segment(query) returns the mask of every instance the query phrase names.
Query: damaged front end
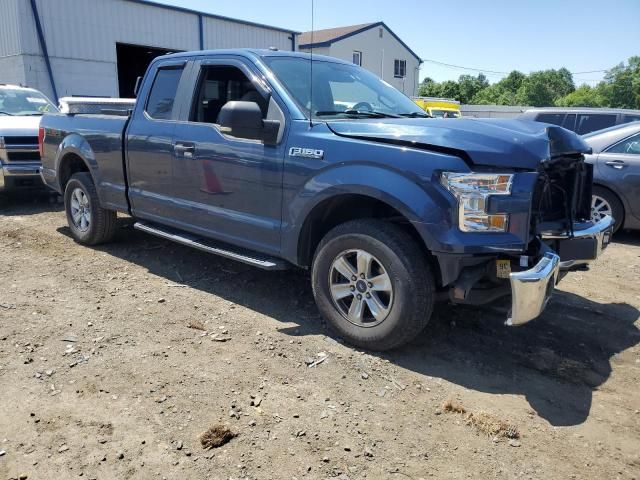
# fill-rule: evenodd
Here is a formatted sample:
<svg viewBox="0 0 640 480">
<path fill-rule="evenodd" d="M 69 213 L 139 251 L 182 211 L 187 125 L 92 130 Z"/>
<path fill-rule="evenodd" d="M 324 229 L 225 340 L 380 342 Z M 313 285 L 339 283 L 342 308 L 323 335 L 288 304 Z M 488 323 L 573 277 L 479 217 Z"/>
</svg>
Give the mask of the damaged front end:
<svg viewBox="0 0 640 480">
<path fill-rule="evenodd" d="M 480 264 L 463 268 L 459 276 L 451 285 L 448 291 L 448 298 L 455 303 L 477 304 L 486 303 L 500 296 L 511 294 L 511 309 L 506 325 L 521 325 L 534 319 L 542 313 L 558 281 L 569 271 L 588 268 L 588 264 L 597 258 L 609 242 L 612 232 L 614 221 L 611 217 L 605 217 L 597 223 L 591 222 L 591 201 L 592 165 L 584 163 L 584 154 L 590 151 L 578 136 L 558 127 L 548 127 L 549 155 L 540 162 L 536 172 L 514 173 L 514 181 L 521 175 L 526 175 L 532 181 L 528 204 L 526 245 L 518 252 L 505 251 L 492 256 L 474 256 Z M 489 212 L 492 203 L 490 198 L 487 203 Z"/>
</svg>

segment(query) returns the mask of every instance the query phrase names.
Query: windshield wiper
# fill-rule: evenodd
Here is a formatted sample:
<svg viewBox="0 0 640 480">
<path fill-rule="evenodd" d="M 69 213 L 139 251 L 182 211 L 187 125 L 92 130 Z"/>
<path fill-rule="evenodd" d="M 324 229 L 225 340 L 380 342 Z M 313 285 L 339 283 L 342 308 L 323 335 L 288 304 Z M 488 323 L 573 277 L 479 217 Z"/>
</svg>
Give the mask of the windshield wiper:
<svg viewBox="0 0 640 480">
<path fill-rule="evenodd" d="M 371 111 L 355 110 L 347 109 L 349 110 L 337 111 L 320 111 L 316 112 L 315 116 L 334 116 L 342 114 L 352 116 L 361 116 L 371 118 L 400 118 L 400 116 L 395 114 L 388 113 L 376 111 Z"/>
<path fill-rule="evenodd" d="M 20 115 L 22 116 L 41 116 L 44 114 L 41 112 L 34 112 L 32 113 L 26 113 Z"/>
<path fill-rule="evenodd" d="M 13 116 L 13 114 L 9 113 L 10 112 L 0 111 L 0 114 L 11 116 Z"/>
<path fill-rule="evenodd" d="M 425 112 L 411 112 L 407 113 L 403 113 L 399 114 L 400 116 L 410 118 L 433 118 L 433 117 Z"/>
</svg>

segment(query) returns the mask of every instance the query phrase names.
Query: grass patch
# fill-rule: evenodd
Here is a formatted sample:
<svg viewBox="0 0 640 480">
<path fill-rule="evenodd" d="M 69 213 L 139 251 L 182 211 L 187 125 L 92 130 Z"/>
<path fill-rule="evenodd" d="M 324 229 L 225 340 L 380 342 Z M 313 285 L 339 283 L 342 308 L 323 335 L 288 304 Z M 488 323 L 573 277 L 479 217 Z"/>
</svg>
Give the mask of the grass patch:
<svg viewBox="0 0 640 480">
<path fill-rule="evenodd" d="M 467 410 L 462 404 L 451 399 L 447 399 L 442 406 L 442 411 L 446 413 L 464 414 L 464 419 L 466 424 L 473 427 L 486 435 L 493 437 L 502 437 L 512 439 L 517 439 L 521 437 L 517 426 L 503 420 L 489 413 L 483 412 L 474 413 Z"/>
</svg>

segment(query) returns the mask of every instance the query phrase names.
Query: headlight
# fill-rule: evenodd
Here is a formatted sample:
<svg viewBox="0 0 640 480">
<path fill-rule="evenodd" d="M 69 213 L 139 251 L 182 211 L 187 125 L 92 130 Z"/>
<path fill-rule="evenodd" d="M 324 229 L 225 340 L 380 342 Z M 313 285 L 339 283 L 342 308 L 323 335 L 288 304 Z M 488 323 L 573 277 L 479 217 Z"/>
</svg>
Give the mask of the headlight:
<svg viewBox="0 0 640 480">
<path fill-rule="evenodd" d="M 487 214 L 488 198 L 492 195 L 509 195 L 511 191 L 513 175 L 509 174 L 473 173 L 465 173 L 443 172 L 441 176 L 441 183 L 458 199 L 459 221 L 459 229 L 464 232 L 507 232 L 509 214 Z"/>
</svg>

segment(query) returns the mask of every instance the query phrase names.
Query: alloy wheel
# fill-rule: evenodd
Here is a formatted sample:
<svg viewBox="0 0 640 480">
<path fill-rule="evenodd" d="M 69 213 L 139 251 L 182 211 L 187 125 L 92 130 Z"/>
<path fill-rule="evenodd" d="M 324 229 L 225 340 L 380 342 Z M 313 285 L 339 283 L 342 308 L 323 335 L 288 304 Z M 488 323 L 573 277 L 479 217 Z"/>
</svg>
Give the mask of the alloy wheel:
<svg viewBox="0 0 640 480">
<path fill-rule="evenodd" d="M 382 264 L 376 257 L 361 249 L 355 249 L 342 252 L 336 257 L 331 266 L 329 276 L 329 286 L 333 303 L 344 318 L 352 324 L 362 327 L 372 327 L 380 324 L 386 319 L 391 309 L 394 297 L 391 279 L 388 273 Z"/>
<path fill-rule="evenodd" d="M 611 206 L 607 200 L 597 195 L 592 195 L 591 212 L 591 218 L 593 222 L 597 222 L 606 216 L 613 216 L 613 211 Z"/>
<path fill-rule="evenodd" d="M 81 188 L 75 188 L 72 192 L 70 204 L 71 212 L 71 217 L 74 227 L 80 231 L 85 232 L 89 230 L 91 223 L 91 210 L 88 197 Z"/>
</svg>

